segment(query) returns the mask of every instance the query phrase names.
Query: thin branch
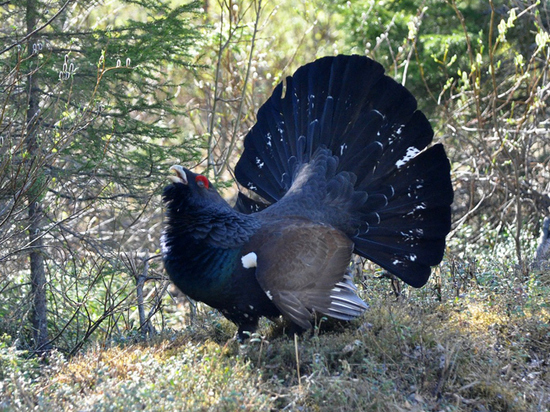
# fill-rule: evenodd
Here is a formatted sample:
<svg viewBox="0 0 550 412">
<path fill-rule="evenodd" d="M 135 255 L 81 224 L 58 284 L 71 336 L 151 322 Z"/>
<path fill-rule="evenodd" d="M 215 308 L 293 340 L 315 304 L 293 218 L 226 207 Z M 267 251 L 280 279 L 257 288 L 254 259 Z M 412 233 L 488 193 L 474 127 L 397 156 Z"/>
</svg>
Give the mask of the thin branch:
<svg viewBox="0 0 550 412">
<path fill-rule="evenodd" d="M 254 50 L 256 42 L 256 37 L 258 33 L 258 26 L 262 9 L 262 0 L 258 0 L 258 3 L 256 11 L 256 20 L 255 18 L 253 33 L 250 45 L 250 51 L 247 70 L 242 90 L 241 98 L 236 118 L 234 125 L 230 144 L 225 158 L 217 174 L 220 177 L 228 164 L 237 139 L 236 136 L 240 125 L 242 112 L 243 112 L 246 90 L 250 76 Z"/>
<path fill-rule="evenodd" d="M 58 11 L 55 15 L 54 15 L 44 24 L 28 34 L 18 41 L 7 47 L 0 52 L 0 55 L 23 43 L 33 36 L 37 33 L 41 31 L 52 23 L 68 6 L 73 0 L 68 0 Z"/>
<path fill-rule="evenodd" d="M 121 193 L 110 196 L 103 196 L 93 195 L 85 197 L 78 198 L 64 194 L 60 192 L 50 188 L 48 191 L 63 199 L 68 199 L 73 201 L 80 202 L 100 200 L 113 200 L 121 198 L 139 199 L 143 199 L 146 197 L 142 195 L 136 195 L 128 193 L 128 194 Z"/>
</svg>

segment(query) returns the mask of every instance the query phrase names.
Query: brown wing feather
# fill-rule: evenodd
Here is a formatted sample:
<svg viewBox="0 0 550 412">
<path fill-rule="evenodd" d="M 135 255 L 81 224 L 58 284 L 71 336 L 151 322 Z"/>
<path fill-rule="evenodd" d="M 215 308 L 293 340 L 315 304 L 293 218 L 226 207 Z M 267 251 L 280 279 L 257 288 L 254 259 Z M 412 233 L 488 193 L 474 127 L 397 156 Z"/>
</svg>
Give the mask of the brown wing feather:
<svg viewBox="0 0 550 412">
<path fill-rule="evenodd" d="M 256 239 L 252 239 L 252 244 L 262 244 L 255 252 L 258 256 L 256 274 L 259 283 L 263 289 L 280 311 L 298 325 L 306 329 L 311 326 L 310 322 L 313 310 L 342 319 L 350 319 L 361 314 L 367 307 L 356 295 L 344 277 L 353 251 L 353 243 L 341 232 L 329 226 L 298 219 L 291 223 L 279 226 L 275 224 Z"/>
</svg>

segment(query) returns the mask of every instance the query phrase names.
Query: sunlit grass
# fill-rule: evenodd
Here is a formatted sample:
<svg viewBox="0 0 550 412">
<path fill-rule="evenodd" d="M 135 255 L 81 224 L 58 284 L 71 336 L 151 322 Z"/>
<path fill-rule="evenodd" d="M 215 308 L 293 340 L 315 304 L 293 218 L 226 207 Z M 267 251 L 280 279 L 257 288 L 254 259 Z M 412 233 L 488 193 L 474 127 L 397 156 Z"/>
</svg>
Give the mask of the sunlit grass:
<svg viewBox="0 0 550 412">
<path fill-rule="evenodd" d="M 244 346 L 233 340 L 234 326 L 210 310 L 199 309 L 191 325 L 178 331 L 166 331 L 147 341 L 130 338 L 102 347 L 97 345 L 70 359 L 55 353 L 42 362 L 15 351 L 6 337 L 0 352 L 2 372 L 1 411 L 40 409 L 45 411 L 64 410 L 95 411 L 118 410 L 215 410 L 400 411 L 546 411 L 550 406 L 550 316 L 547 308 L 536 292 L 548 292 L 539 288 L 531 297 L 518 288 L 507 288 L 500 295 L 475 287 L 462 291 L 459 297 L 442 300 L 429 299 L 425 290 L 408 290 L 397 300 L 385 281 L 371 279 L 368 287 L 370 308 L 363 317 L 346 326 L 321 321 L 321 329 L 301 336 L 295 341 L 267 322 Z"/>
</svg>

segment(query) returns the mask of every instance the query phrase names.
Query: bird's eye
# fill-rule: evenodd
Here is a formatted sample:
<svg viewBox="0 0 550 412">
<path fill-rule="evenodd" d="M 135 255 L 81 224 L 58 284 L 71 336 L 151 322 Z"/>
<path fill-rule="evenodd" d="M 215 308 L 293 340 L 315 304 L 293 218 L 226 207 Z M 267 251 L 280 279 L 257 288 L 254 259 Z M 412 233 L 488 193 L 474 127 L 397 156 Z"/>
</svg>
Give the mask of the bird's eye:
<svg viewBox="0 0 550 412">
<path fill-rule="evenodd" d="M 209 188 L 209 184 L 208 180 L 205 176 L 201 175 L 197 175 L 195 179 L 196 182 L 199 187 L 202 187 L 207 189 Z"/>
</svg>

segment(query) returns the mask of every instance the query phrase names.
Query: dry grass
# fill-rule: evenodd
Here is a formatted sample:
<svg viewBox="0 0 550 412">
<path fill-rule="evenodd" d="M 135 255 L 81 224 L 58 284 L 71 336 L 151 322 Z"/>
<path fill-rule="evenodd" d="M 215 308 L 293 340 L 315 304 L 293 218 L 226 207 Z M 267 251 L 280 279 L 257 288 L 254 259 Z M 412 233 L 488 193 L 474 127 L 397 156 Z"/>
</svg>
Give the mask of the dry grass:
<svg viewBox="0 0 550 412">
<path fill-rule="evenodd" d="M 232 340 L 233 326 L 211 313 L 200 313 L 193 326 L 184 331 L 165 333 L 150 341 L 119 344 L 104 348 L 97 346 L 69 360 L 56 353 L 44 362 L 28 362 L 8 345 L 2 347 L 0 363 L 3 369 L 0 411 L 23 410 L 133 411 L 194 410 L 407 411 L 548 411 L 550 407 L 550 316 L 546 304 L 533 305 L 533 300 L 505 295 L 485 295 L 473 291 L 458 298 L 436 303 L 425 291 L 407 291 L 408 297 L 397 300 L 388 293 L 387 284 L 369 289 L 371 308 L 363 318 L 345 327 L 333 325 L 332 330 L 300 336 L 296 342 L 270 326 L 262 330 L 271 337 L 256 335 L 244 346 Z"/>
</svg>

